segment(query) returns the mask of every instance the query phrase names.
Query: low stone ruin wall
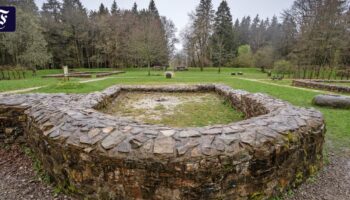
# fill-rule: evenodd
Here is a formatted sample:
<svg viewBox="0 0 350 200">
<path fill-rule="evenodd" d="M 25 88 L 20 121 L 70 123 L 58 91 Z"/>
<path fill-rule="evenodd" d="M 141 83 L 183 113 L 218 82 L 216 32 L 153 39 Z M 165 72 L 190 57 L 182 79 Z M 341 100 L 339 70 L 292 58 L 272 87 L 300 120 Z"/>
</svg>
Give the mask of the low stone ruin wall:
<svg viewBox="0 0 350 200">
<path fill-rule="evenodd" d="M 24 112 L 26 108 L 21 106 L 1 106 L 0 104 L 0 142 L 7 143 L 23 142 L 25 141 L 23 136 L 24 128 L 26 125 L 27 120 L 26 115 Z"/>
<path fill-rule="evenodd" d="M 92 78 L 92 74 L 70 74 L 66 77 L 77 78 Z M 43 78 L 63 78 L 65 77 L 64 74 L 54 74 L 52 75 L 47 75 L 41 77 Z"/>
<path fill-rule="evenodd" d="M 315 110 L 295 107 L 287 103 L 262 94 L 252 94 L 223 85 L 207 85 L 141 86 L 114 86 L 103 91 L 85 95 L 43 94 L 9 95 L 0 97 L 0 135 L 3 139 L 12 141 L 22 134 L 42 163 L 44 168 L 59 185 L 79 198 L 104 199 L 162 199 L 166 200 L 191 199 L 267 199 L 301 183 L 322 168 L 322 150 L 325 132 L 325 124 L 322 114 Z M 236 123 L 194 128 L 173 128 L 157 125 L 141 124 L 131 120 L 101 113 L 97 109 L 104 106 L 123 91 L 190 92 L 216 92 L 230 101 L 232 105 L 243 112 L 247 119 Z"/>
<path fill-rule="evenodd" d="M 293 86 L 310 88 L 317 89 L 319 89 L 333 92 L 346 93 L 350 93 L 350 87 L 346 86 L 345 86 L 330 84 L 328 83 L 345 83 L 350 82 L 350 81 L 344 81 L 338 80 L 340 81 L 334 80 L 293 80 Z"/>
<path fill-rule="evenodd" d="M 99 78 L 108 76 L 115 75 L 123 73 L 124 73 L 126 72 L 117 71 L 115 72 L 108 72 L 100 73 L 96 74 L 96 77 Z"/>
<path fill-rule="evenodd" d="M 331 83 L 350 83 L 350 80 L 333 80 L 319 79 L 315 79 L 311 81 L 316 82 Z"/>
<path fill-rule="evenodd" d="M 126 72 L 121 71 L 117 71 L 105 72 L 95 71 L 97 72 L 74 72 L 69 74 L 68 77 L 77 78 L 93 78 L 93 75 L 95 75 L 97 79 L 98 78 L 114 75 L 120 74 Z M 63 78 L 65 77 L 64 74 L 54 74 L 52 75 L 46 75 L 42 77 L 44 78 Z"/>
</svg>

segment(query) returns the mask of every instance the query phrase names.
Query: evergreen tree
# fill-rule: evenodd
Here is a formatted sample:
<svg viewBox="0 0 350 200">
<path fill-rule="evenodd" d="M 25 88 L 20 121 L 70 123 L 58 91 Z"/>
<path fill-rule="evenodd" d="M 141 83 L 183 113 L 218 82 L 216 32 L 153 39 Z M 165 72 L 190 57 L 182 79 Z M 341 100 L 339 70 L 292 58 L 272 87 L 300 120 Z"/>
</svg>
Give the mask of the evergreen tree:
<svg viewBox="0 0 350 200">
<path fill-rule="evenodd" d="M 268 34 L 267 40 L 271 41 L 275 38 L 273 37 L 278 37 L 278 35 L 280 32 L 280 25 L 278 21 L 277 16 L 273 16 L 272 20 L 271 21 L 271 25 L 270 23 L 267 30 Z"/>
<path fill-rule="evenodd" d="M 69 64 L 73 67 L 83 67 L 84 65 L 83 53 L 84 49 L 84 45 L 88 39 L 88 19 L 87 15 L 86 10 L 83 6 L 80 0 L 64 0 L 62 7 L 62 21 L 64 25 L 64 44 L 65 52 L 67 56 L 65 56 L 65 64 Z"/>
<path fill-rule="evenodd" d="M 52 18 L 55 22 L 59 22 L 61 18 L 61 5 L 58 0 L 49 0 L 45 3 L 43 3 L 42 10 L 41 15 L 42 13 L 42 17 L 47 18 Z"/>
<path fill-rule="evenodd" d="M 105 7 L 103 3 L 101 3 L 99 9 L 98 14 L 101 15 L 105 15 L 109 14 L 109 11 L 107 7 Z"/>
<path fill-rule="evenodd" d="M 61 9 L 61 5 L 58 0 L 48 0 L 47 2 L 43 4 L 41 14 L 41 22 L 43 29 L 43 33 L 46 40 L 48 44 L 48 49 L 49 51 L 52 55 L 52 63 L 54 67 L 59 67 L 61 66 L 64 59 L 65 54 L 62 50 L 62 46 L 64 46 L 64 38 L 63 34 L 64 34 L 63 30 L 64 28 L 61 22 L 62 20 Z"/>
<path fill-rule="evenodd" d="M 229 63 L 232 59 L 234 55 L 234 49 L 236 48 L 234 42 L 234 36 L 233 29 L 232 16 L 230 10 L 226 1 L 225 0 L 221 2 L 221 3 L 216 14 L 214 21 L 214 32 L 212 37 L 213 53 L 213 58 L 214 66 L 219 66 L 219 73 L 220 71 L 220 67 Z"/>
<path fill-rule="evenodd" d="M 20 8 L 25 12 L 27 12 L 35 15 L 38 14 L 38 6 L 37 8 L 36 4 L 34 0 L 16 0 L 12 2 L 16 2 L 15 5 Z"/>
<path fill-rule="evenodd" d="M 213 20 L 214 16 L 214 12 L 212 2 L 211 0 L 201 0 L 199 5 L 196 9 L 196 11 L 194 17 L 194 22 L 193 27 L 196 40 L 196 42 L 199 48 L 198 48 L 199 65 L 201 69 L 202 72 L 205 65 L 210 65 L 210 51 L 209 47 L 210 43 L 210 38 L 212 31 Z"/>
<path fill-rule="evenodd" d="M 138 6 L 136 2 L 135 1 L 132 8 L 132 12 L 135 14 L 139 13 L 138 12 Z"/>
<path fill-rule="evenodd" d="M 9 5 L 16 6 L 18 8 L 22 9 L 23 12 L 29 13 L 33 15 L 39 14 L 38 13 L 38 8 L 35 2 L 35 0 L 0 0 L 0 5 Z"/>
<path fill-rule="evenodd" d="M 156 9 L 156 5 L 154 1 L 155 0 L 151 0 L 149 4 L 148 11 L 149 9 L 150 13 L 154 14 L 155 16 L 159 16 L 159 13 L 157 7 Z"/>
<path fill-rule="evenodd" d="M 117 5 L 116 0 L 114 0 L 111 8 L 111 14 L 116 15 L 119 11 L 119 9 Z"/>
<path fill-rule="evenodd" d="M 251 33 L 250 44 L 251 48 L 254 53 L 258 50 L 261 45 L 261 38 L 262 36 L 260 30 L 260 24 L 261 24 L 259 15 L 257 15 L 253 20 L 251 27 Z"/>
<path fill-rule="evenodd" d="M 288 13 L 284 13 L 282 19 L 283 17 L 283 21 L 281 27 L 281 34 L 280 39 L 276 45 L 277 52 L 279 52 L 280 56 L 286 58 L 293 50 L 297 41 L 297 39 L 296 39 L 298 31 L 297 30 L 297 25 L 294 20 L 292 16 Z"/>
<path fill-rule="evenodd" d="M 245 45 L 250 43 L 251 31 L 251 20 L 250 16 L 246 16 L 248 17 L 243 17 L 243 20 L 242 18 L 241 23 L 238 31 L 239 33 L 239 41 L 240 45 Z"/>
<path fill-rule="evenodd" d="M 237 30 L 239 29 L 240 23 L 239 19 L 236 19 L 234 26 L 234 29 Z"/>
</svg>

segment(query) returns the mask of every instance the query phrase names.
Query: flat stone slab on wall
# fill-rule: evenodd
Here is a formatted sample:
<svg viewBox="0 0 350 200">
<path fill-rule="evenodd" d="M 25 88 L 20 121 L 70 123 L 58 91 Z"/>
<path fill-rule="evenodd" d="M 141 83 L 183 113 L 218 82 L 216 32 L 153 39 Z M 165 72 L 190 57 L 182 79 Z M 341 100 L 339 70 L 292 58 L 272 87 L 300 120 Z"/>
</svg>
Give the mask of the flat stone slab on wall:
<svg viewBox="0 0 350 200">
<path fill-rule="evenodd" d="M 0 97 L 0 137 L 8 141 L 12 141 L 22 134 L 43 164 L 44 169 L 54 178 L 55 182 L 80 198 L 109 199 L 267 199 L 301 183 L 322 167 L 322 150 L 325 132 L 325 124 L 322 114 L 316 110 L 295 107 L 288 103 L 263 94 L 252 94 L 223 85 L 209 84 L 205 85 L 141 86 L 114 86 L 103 91 L 85 95 L 41 94 L 6 95 Z M 119 95 L 121 91 L 188 92 L 214 91 L 228 99 L 234 107 L 244 113 L 247 119 L 236 123 L 194 128 L 171 128 L 159 125 L 140 124 L 132 120 L 108 115 L 97 111 Z"/>
<path fill-rule="evenodd" d="M 292 86 L 293 84 L 293 86 L 310 88 L 317 89 L 325 90 L 335 92 L 346 93 L 350 93 L 350 87 L 332 84 L 330 83 L 350 83 L 350 81 L 340 80 L 293 80 Z"/>
</svg>

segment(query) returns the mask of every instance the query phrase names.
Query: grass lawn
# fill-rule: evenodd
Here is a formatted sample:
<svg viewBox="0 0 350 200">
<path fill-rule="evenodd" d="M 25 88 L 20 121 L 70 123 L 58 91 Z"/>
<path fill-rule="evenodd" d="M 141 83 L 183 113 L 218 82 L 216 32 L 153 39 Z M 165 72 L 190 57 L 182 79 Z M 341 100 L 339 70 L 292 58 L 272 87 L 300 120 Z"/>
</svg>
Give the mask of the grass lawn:
<svg viewBox="0 0 350 200">
<path fill-rule="evenodd" d="M 96 82 L 84 83 L 78 83 L 78 78 L 68 83 L 63 83 L 59 80 L 53 79 L 42 79 L 38 77 L 26 80 L 24 84 L 22 80 L 8 81 L 0 81 L 0 91 L 5 91 L 15 89 L 25 88 L 41 85 L 49 85 L 34 92 L 56 93 L 60 92 L 69 93 L 85 93 L 102 90 L 110 86 L 117 84 L 166 84 L 189 83 L 224 83 L 236 89 L 242 89 L 251 92 L 257 92 L 266 93 L 270 95 L 287 101 L 297 106 L 308 107 L 313 107 L 311 103 L 312 98 L 318 94 L 327 92 L 320 92 L 310 91 L 289 87 L 291 80 L 275 81 L 269 80 L 266 74 L 261 73 L 258 69 L 253 68 L 235 69 L 223 68 L 221 74 L 217 74 L 217 69 L 211 68 L 206 68 L 203 73 L 197 69 L 192 69 L 187 72 L 176 72 L 174 79 L 165 79 L 162 72 L 152 72 L 152 76 L 147 76 L 147 71 L 135 69 L 126 71 L 128 73 L 107 77 L 107 79 Z M 350 144 L 350 110 L 315 107 L 324 114 L 327 124 L 327 146 L 333 149 L 349 148 Z M 231 72 L 243 72 L 244 76 L 230 76 Z M 58 73 L 54 70 L 50 71 L 39 71 L 38 75 L 48 73 Z M 258 79 L 259 83 L 253 80 Z"/>
<path fill-rule="evenodd" d="M 25 75 L 27 79 L 9 80 L 0 80 L 0 92 L 4 92 L 14 90 L 31 88 L 36 87 L 49 86 L 58 90 L 62 89 L 61 88 L 62 83 L 62 79 L 58 78 L 43 78 L 41 77 L 45 75 L 56 74 L 62 74 L 64 70 L 56 69 L 54 70 L 39 70 L 38 69 L 37 74 L 34 78 L 31 71 L 27 71 Z M 75 69 L 75 71 L 84 72 L 89 72 L 110 71 L 115 71 L 115 69 L 105 68 L 92 69 L 88 69 L 84 68 L 85 69 Z M 90 79 L 82 78 L 70 78 L 70 83 L 76 83 L 76 82 L 85 80 L 89 80 Z M 75 86 L 73 86 L 69 84 L 68 84 L 67 88 L 71 88 Z M 92 76 L 95 77 L 95 75 Z"/>
<path fill-rule="evenodd" d="M 32 76 L 32 72 L 26 72 L 26 79 L 10 80 L 0 80 L 0 92 L 2 92 L 14 90 L 31 88 L 57 84 L 62 81 L 60 80 L 62 79 L 50 78 L 40 78 L 45 75 L 63 73 L 62 70 L 39 70 L 38 69 L 36 77 Z M 72 81 L 77 81 L 80 79 L 72 79 Z"/>
</svg>

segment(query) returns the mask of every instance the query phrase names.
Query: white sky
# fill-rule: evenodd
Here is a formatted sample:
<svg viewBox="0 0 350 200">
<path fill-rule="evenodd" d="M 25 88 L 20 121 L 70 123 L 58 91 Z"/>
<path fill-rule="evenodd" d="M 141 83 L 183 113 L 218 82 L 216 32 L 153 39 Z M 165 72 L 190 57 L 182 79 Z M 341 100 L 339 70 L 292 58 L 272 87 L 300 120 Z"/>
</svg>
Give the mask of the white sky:
<svg viewBox="0 0 350 200">
<path fill-rule="evenodd" d="M 289 8 L 292 4 L 294 0 L 227 0 L 228 3 L 231 9 L 231 13 L 233 16 L 234 20 L 238 18 L 240 19 L 245 16 L 249 15 L 253 17 L 258 14 L 263 18 L 269 17 L 270 18 L 274 15 L 279 16 L 281 12 L 285 9 Z M 188 22 L 188 15 L 191 11 L 195 10 L 196 6 L 199 4 L 200 0 L 155 0 L 156 5 L 161 15 L 166 17 L 172 20 L 175 24 L 179 32 L 184 28 Z M 139 9 L 147 8 L 150 0 L 116 0 L 119 7 L 125 9 L 130 9 L 135 1 L 138 5 Z M 96 10 L 101 3 L 110 8 L 113 0 L 81 0 L 84 6 L 90 10 Z M 222 0 L 213 0 L 213 4 L 215 9 L 216 10 Z M 45 0 L 35 0 L 40 9 L 41 8 L 42 3 L 47 1 Z M 181 44 L 176 46 L 180 48 Z"/>
</svg>

